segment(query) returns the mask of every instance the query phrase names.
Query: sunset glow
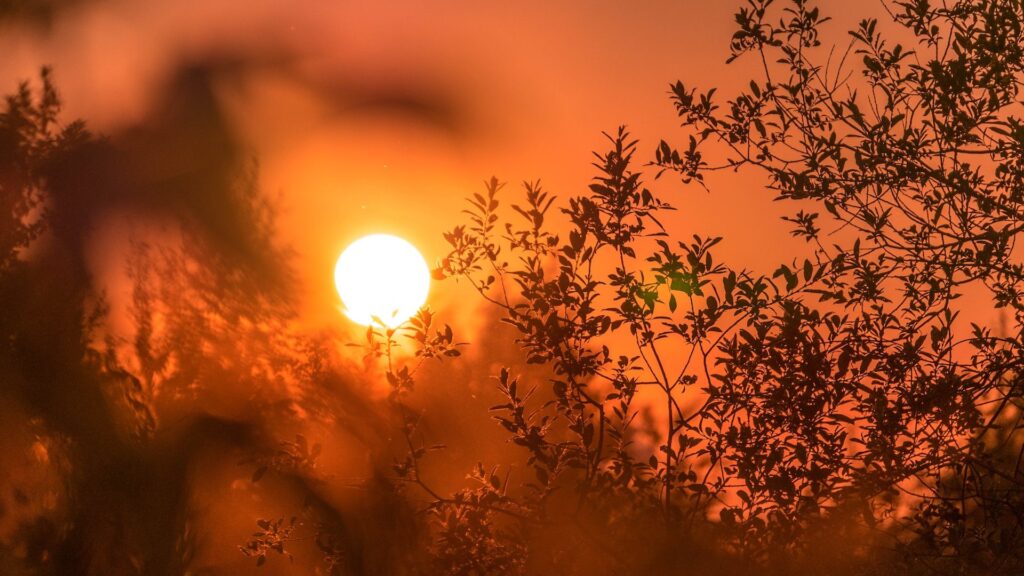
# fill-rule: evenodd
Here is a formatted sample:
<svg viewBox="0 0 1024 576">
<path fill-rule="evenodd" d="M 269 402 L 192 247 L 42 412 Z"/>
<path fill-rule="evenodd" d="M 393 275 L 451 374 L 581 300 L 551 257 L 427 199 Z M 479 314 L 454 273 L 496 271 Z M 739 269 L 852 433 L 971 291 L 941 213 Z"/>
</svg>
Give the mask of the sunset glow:
<svg viewBox="0 0 1024 576">
<path fill-rule="evenodd" d="M 1024 0 L 832 0 L 417 2 L 281 2 L 277 0 L 0 0 L 0 530 L 0 575 L 252 574 L 462 576 L 633 575 L 1024 576 L 1024 24 Z"/>
<path fill-rule="evenodd" d="M 399 325 L 416 312 L 425 302 L 429 291 L 430 275 L 426 262 L 415 247 L 401 238 L 385 234 L 374 234 L 360 239 L 350 245 L 340 256 L 335 267 L 334 277 L 337 290 L 343 304 L 342 310 L 352 321 L 365 325 L 375 324 L 375 317 L 390 327 Z"/>
</svg>

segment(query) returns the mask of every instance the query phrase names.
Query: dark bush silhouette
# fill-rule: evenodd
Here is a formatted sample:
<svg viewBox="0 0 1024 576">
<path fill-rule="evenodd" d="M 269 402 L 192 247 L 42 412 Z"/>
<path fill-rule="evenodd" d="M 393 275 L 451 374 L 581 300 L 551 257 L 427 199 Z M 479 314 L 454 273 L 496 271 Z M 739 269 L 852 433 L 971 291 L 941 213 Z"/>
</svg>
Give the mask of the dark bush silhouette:
<svg viewBox="0 0 1024 576">
<path fill-rule="evenodd" d="M 1022 229 L 1021 128 L 1015 113 L 1021 78 L 1021 6 L 1011 2 L 960 3 L 941 7 L 922 2 L 889 2 L 891 19 L 912 37 L 910 48 L 883 39 L 874 20 L 861 21 L 848 47 L 824 51 L 819 34 L 826 17 L 806 1 L 752 1 L 738 11 L 731 58 L 759 58 L 764 74 L 732 100 L 676 82 L 670 92 L 690 142 L 679 150 L 663 140 L 655 152 L 652 175 L 677 174 L 686 185 L 702 185 L 708 171 L 748 169 L 762 171 L 777 200 L 798 203 L 793 233 L 810 243 L 809 257 L 782 264 L 770 278 L 732 267 L 713 258 L 719 240 L 664 229 L 659 218 L 671 205 L 643 185 L 643 167 L 635 166 L 636 145 L 621 128 L 594 163 L 599 173 L 589 191 L 552 210 L 554 198 L 529 182 L 509 221 L 499 216 L 497 181 L 470 199 L 470 222 L 446 235 L 453 252 L 441 265 L 442 274 L 466 279 L 516 327 L 526 360 L 552 367 L 550 382 L 524 385 L 502 372 L 496 417 L 529 456 L 525 492 L 503 505 L 537 522 L 578 521 L 608 541 L 581 532 L 554 553 L 574 566 L 600 549 L 646 571 L 680 568 L 694 556 L 678 554 L 709 534 L 714 551 L 732 556 L 743 568 L 798 572 L 814 569 L 1015 573 L 1022 564 L 1020 398 L 1024 269 L 1014 243 Z M 1010 319 L 1003 334 L 959 320 L 958 298 L 968 290 L 983 290 Z M 660 393 L 663 420 L 650 427 L 634 407 L 638 390 L 647 387 Z M 530 401 L 523 388 L 551 387 L 552 401 Z M 569 221 L 568 231 L 549 223 L 558 215 Z M 575 501 L 568 515 L 556 492 Z M 718 161 L 704 150 L 726 150 Z"/>
</svg>

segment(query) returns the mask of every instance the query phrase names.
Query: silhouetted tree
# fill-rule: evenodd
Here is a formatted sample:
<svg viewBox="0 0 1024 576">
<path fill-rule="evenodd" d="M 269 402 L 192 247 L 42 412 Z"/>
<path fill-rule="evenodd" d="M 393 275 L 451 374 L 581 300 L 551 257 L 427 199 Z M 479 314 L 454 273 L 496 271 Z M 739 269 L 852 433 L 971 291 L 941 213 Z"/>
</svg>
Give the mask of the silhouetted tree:
<svg viewBox="0 0 1024 576">
<path fill-rule="evenodd" d="M 527 362 L 550 365 L 552 401 L 539 402 L 505 371 L 500 376 L 496 419 L 525 451 L 529 473 L 521 494 L 500 505 L 539 523 L 582 523 L 588 529 L 529 549 L 528 559 L 551 553 L 576 567 L 599 548 L 628 565 L 664 572 L 689 564 L 696 534 L 713 535 L 711 549 L 734 555 L 742 565 L 791 572 L 816 569 L 1015 573 L 1024 560 L 1020 418 L 1024 268 L 1014 242 L 1024 227 L 1024 129 L 1015 113 L 1021 84 L 1024 13 L 1019 2 L 884 3 L 909 46 L 884 39 L 875 20 L 861 21 L 847 47 L 823 49 L 819 28 L 828 20 L 810 2 L 754 0 L 738 10 L 731 58 L 757 58 L 764 73 L 732 100 L 676 82 L 670 92 L 689 141 L 681 150 L 661 141 L 647 175 L 679 174 L 684 184 L 703 186 L 706 173 L 718 170 L 759 170 L 778 200 L 801 206 L 788 220 L 809 246 L 808 257 L 784 263 L 769 277 L 729 266 L 713 258 L 720 237 L 684 239 L 660 223 L 669 201 L 645 187 L 633 140 L 620 128 L 594 163 L 599 173 L 588 191 L 560 205 L 537 184 L 528 184 L 507 221 L 499 210 L 497 180 L 470 199 L 470 221 L 445 235 L 452 248 L 439 273 L 468 280 L 518 331 Z M 958 320 L 960 295 L 983 290 L 1010 321 L 1003 332 Z M 663 407 L 652 430 L 636 405 L 639 392 L 655 390 Z M 556 494 L 569 491 L 576 503 L 568 507 Z M 568 229 L 550 222 L 560 214 Z"/>
</svg>

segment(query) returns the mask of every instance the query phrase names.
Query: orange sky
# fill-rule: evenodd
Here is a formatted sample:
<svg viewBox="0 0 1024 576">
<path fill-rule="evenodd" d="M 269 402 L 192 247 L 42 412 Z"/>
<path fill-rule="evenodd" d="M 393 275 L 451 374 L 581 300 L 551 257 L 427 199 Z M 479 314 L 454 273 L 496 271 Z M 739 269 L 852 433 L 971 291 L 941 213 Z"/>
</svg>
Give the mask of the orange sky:
<svg viewBox="0 0 1024 576">
<path fill-rule="evenodd" d="M 334 261 L 345 245 L 364 233 L 389 232 L 409 238 L 432 263 L 445 249 L 440 233 L 459 222 L 462 199 L 492 174 L 512 183 L 539 178 L 560 197 L 581 193 L 591 176 L 590 151 L 602 145 L 601 132 L 626 123 L 641 140 L 641 160 L 649 160 L 659 138 L 682 140 L 666 90 L 675 79 L 732 94 L 749 77 L 743 61 L 725 66 L 735 2 L 547 2 L 483 3 L 467 1 L 182 2 L 178 0 L 110 1 L 86 2 L 59 15 L 50 29 L 8 27 L 0 37 L 0 74 L 5 92 L 44 64 L 52 65 L 70 117 L 85 117 L 98 131 L 114 133 L 144 119 L 174 71 L 189 63 L 216 60 L 230 68 L 218 92 L 246 146 L 260 158 L 265 189 L 280 198 L 282 239 L 297 250 L 304 319 L 313 327 L 339 324 L 331 273 Z M 668 180 L 661 185 L 679 210 L 670 227 L 679 234 L 726 235 L 721 254 L 733 264 L 765 271 L 805 248 L 776 216 L 796 209 L 773 203 L 757 174 L 724 175 L 711 180 L 712 194 Z M 828 26 L 833 40 L 843 43 L 854 19 L 880 11 L 878 2 L 822 2 L 824 11 L 837 19 Z M 436 287 L 431 302 L 444 312 L 453 295 L 451 286 Z"/>
</svg>

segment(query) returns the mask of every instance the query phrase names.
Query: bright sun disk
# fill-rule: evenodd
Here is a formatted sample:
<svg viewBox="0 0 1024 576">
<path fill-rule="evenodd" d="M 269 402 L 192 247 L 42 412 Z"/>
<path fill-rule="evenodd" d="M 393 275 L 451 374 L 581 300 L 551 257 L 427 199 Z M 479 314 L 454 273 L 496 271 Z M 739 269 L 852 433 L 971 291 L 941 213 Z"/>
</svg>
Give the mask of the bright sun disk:
<svg viewBox="0 0 1024 576">
<path fill-rule="evenodd" d="M 397 326 L 416 313 L 425 302 L 429 291 L 430 279 L 429 268 L 420 253 L 413 245 L 401 238 L 385 234 L 374 234 L 359 239 L 347 247 L 339 257 L 334 272 L 335 285 L 343 304 L 343 311 L 352 321 L 365 325 L 374 324 L 374 316 L 390 327 Z"/>
</svg>

